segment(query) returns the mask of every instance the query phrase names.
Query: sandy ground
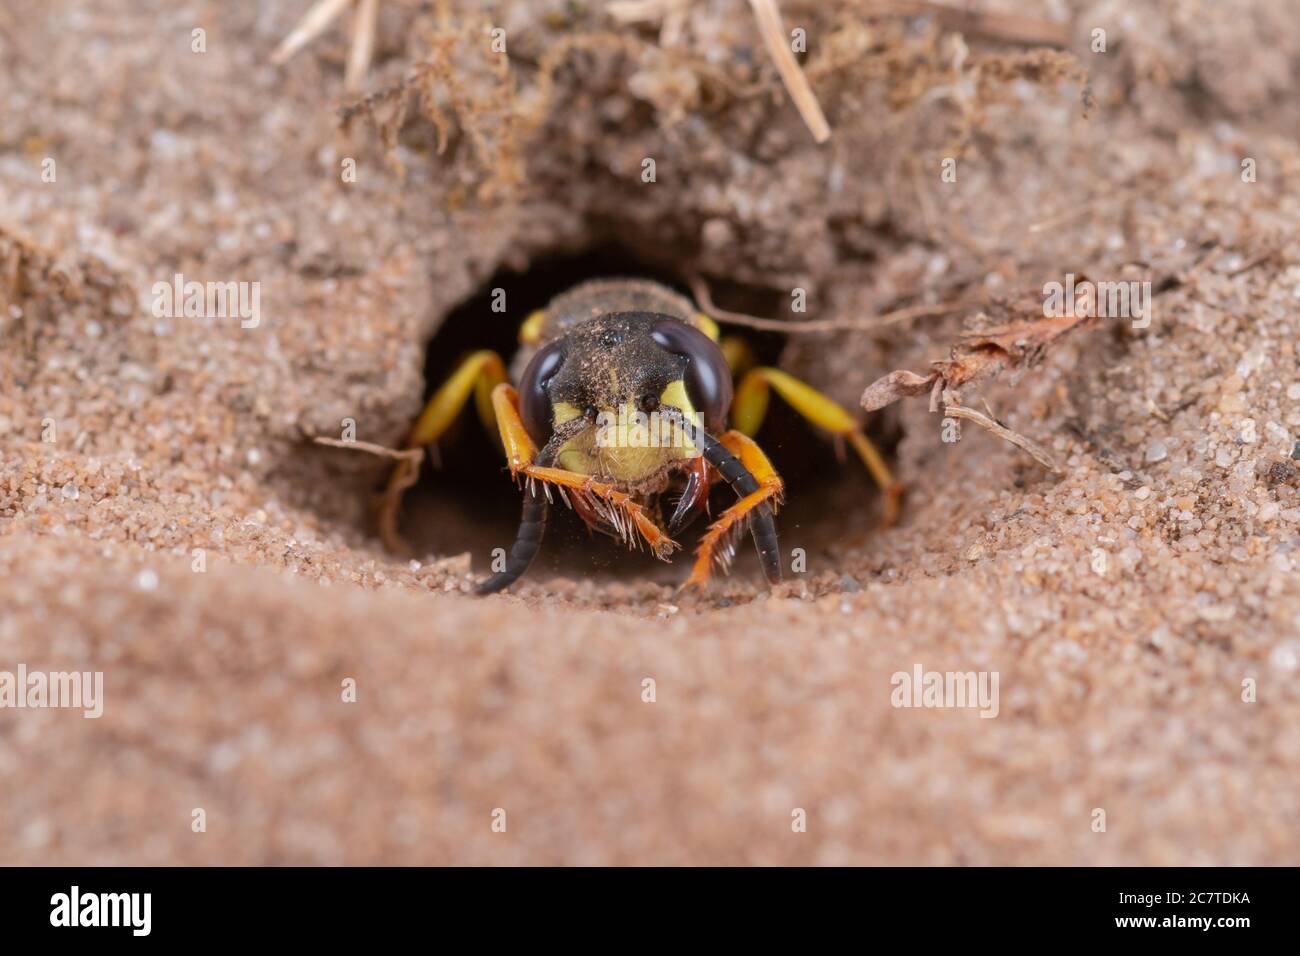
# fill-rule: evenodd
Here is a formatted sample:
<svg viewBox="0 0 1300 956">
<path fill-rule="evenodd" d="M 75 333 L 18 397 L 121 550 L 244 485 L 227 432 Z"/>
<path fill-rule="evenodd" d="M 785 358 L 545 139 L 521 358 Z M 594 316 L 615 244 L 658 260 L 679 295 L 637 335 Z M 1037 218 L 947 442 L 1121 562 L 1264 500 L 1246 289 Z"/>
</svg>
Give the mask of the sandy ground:
<svg viewBox="0 0 1300 956">
<path fill-rule="evenodd" d="M 783 3 L 784 18 L 809 34 L 806 69 L 835 134 L 818 148 L 785 95 L 739 0 L 698 3 L 679 41 L 662 46 L 657 24 L 619 24 L 594 4 L 384 4 L 368 93 L 393 88 L 413 65 L 426 95 L 397 120 L 393 96 L 340 130 L 347 29 L 340 24 L 281 69 L 268 57 L 308 5 L 17 0 L 0 9 L 0 670 L 103 671 L 104 713 L 0 709 L 0 863 L 1285 864 L 1300 859 L 1300 461 L 1300 366 L 1294 349 L 1300 297 L 1300 126 L 1291 92 L 1300 76 L 1300 26 L 1276 3 L 1057 3 L 1001 5 L 1056 26 L 1067 50 L 1035 49 L 1002 33 L 824 3 Z M 702 601 L 674 596 L 687 567 L 626 559 L 568 529 L 549 539 L 536 572 L 508 595 L 479 600 L 466 593 L 513 531 L 519 497 L 468 421 L 406 511 L 413 556 L 386 552 L 368 511 L 385 466 L 366 454 L 314 445 L 353 421 L 360 440 L 397 445 L 435 372 L 477 341 L 503 348 L 524 313 L 585 272 L 631 270 L 681 281 L 692 269 L 708 277 L 721 306 L 792 319 L 862 319 L 919 303 L 975 300 L 956 313 L 841 333 L 763 339 L 772 357 L 854 406 L 863 387 L 894 367 L 923 371 L 968 325 L 995 324 L 1065 274 L 1153 283 L 1152 323 L 1105 322 L 964 399 L 1045 445 L 1058 474 L 970 424 L 955 443 L 920 398 L 876 416 L 911 492 L 901 527 L 880 529 L 878 496 L 859 470 L 779 414 L 760 437 L 791 482 L 782 543 L 803 550 L 808 570 L 768 594 L 750 555 Z M 997 672 L 999 712 L 893 707 L 891 674 L 924 670 Z M 260 283 L 261 321 L 155 314 L 153 286 L 174 277 Z M 473 304 L 500 285 L 511 303 L 503 316 Z M 486 48 L 493 26 L 506 29 L 509 62 Z M 808 315 L 790 315 L 792 288 L 807 290 Z"/>
</svg>

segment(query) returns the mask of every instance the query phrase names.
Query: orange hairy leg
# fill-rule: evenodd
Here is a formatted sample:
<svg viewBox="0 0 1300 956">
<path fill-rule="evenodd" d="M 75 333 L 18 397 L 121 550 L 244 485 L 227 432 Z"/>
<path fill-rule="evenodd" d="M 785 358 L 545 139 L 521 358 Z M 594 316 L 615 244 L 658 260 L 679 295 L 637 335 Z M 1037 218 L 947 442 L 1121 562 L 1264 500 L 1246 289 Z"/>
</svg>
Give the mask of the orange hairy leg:
<svg viewBox="0 0 1300 956">
<path fill-rule="evenodd" d="M 528 433 L 519 412 L 517 391 L 507 383 L 501 383 L 492 392 L 493 407 L 512 476 L 521 481 L 524 491 L 523 512 L 515 543 L 507 557 L 505 567 L 477 587 L 477 593 L 494 593 L 512 584 L 524 573 L 539 549 L 553 488 L 563 501 L 585 515 L 594 515 L 606 523 L 629 545 L 645 540 L 656 557 L 667 560 L 677 545 L 646 513 L 631 495 L 593 477 L 553 467 L 551 463 L 559 446 L 555 438 L 540 451 Z"/>
<path fill-rule="evenodd" d="M 783 482 L 767 457 L 755 442 L 741 432 L 733 430 L 723 434 L 715 443 L 727 452 L 723 455 L 706 446 L 706 454 L 721 474 L 742 496 L 713 522 L 700 541 L 691 574 L 682 587 L 703 589 L 708 585 L 715 562 L 725 570 L 729 568 L 739 534 L 753 521 L 755 541 L 766 578 L 773 585 L 781 580 L 780 560 L 773 515 L 782 500 Z"/>
</svg>

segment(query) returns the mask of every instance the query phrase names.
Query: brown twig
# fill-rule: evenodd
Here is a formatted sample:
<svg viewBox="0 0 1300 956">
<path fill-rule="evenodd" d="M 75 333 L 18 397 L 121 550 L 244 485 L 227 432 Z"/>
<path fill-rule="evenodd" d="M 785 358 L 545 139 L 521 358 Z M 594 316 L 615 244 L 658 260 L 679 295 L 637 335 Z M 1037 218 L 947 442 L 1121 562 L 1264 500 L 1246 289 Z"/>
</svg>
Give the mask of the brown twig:
<svg viewBox="0 0 1300 956">
<path fill-rule="evenodd" d="M 883 13 L 906 17 L 932 15 L 946 27 L 971 35 L 1001 41 L 1036 46 L 1066 47 L 1070 41 L 1068 24 L 1010 14 L 990 12 L 973 8 L 970 4 L 960 5 L 939 0 L 900 0 L 885 8 L 872 10 L 873 16 Z"/>
<path fill-rule="evenodd" d="M 1008 428 L 989 416 L 963 405 L 947 403 L 943 406 L 944 415 L 971 421 L 995 435 L 1024 450 L 1040 464 L 1053 473 L 1059 473 L 1059 469 L 1048 452 L 1036 442 Z"/>
<path fill-rule="evenodd" d="M 380 445 L 362 441 L 337 439 L 324 436 L 313 436 L 312 440 L 318 444 L 363 452 L 369 454 L 396 460 L 407 460 L 418 466 L 423 461 L 424 453 L 423 448 L 395 449 Z"/>
<path fill-rule="evenodd" d="M 345 88 L 352 93 L 361 89 L 373 55 L 378 14 L 379 0 L 358 0 L 353 21 L 353 36 L 345 72 Z"/>
<path fill-rule="evenodd" d="M 1052 316 L 1023 321 L 968 334 L 953 348 L 949 359 L 932 362 L 932 371 L 926 376 L 903 370 L 894 371 L 878 380 L 864 391 L 861 403 L 866 410 L 875 411 L 905 397 L 938 393 L 941 388 L 954 392 L 1005 370 L 1031 364 L 1042 356 L 1049 347 L 1076 330 L 1094 325 L 1097 321 L 1096 315 Z"/>
<path fill-rule="evenodd" d="M 345 440 L 322 436 L 313 436 L 313 441 L 318 444 L 352 450 L 410 464 L 399 465 L 390 477 L 387 487 L 374 506 L 377 513 L 380 534 L 389 550 L 397 554 L 410 554 L 410 549 L 396 529 L 397 513 L 403 492 L 417 482 L 425 452 L 423 448 L 395 449 L 363 441 Z"/>
<path fill-rule="evenodd" d="M 720 308 L 712 301 L 707 284 L 699 274 L 690 274 L 686 278 L 699 307 L 712 318 L 721 323 L 741 326 L 763 331 L 773 331 L 790 334 L 826 333 L 839 331 L 872 330 L 917 318 L 950 314 L 975 305 L 971 301 L 959 300 L 931 305 L 920 304 L 897 309 L 872 318 L 811 320 L 798 322 L 759 317 Z"/>
<path fill-rule="evenodd" d="M 294 28 L 283 40 L 272 55 L 271 62 L 278 65 L 286 62 L 304 47 L 328 28 L 347 6 L 350 0 L 320 0 L 311 7 Z"/>
<path fill-rule="evenodd" d="M 1039 360 L 1049 348 L 1073 332 L 1094 325 L 1098 317 L 1085 314 L 1076 316 L 1051 316 L 1024 320 L 968 334 L 951 350 L 949 359 L 932 362 L 930 374 L 922 375 L 906 370 L 896 370 L 876 381 L 863 392 L 861 404 L 868 411 L 875 411 L 905 397 L 929 394 L 931 411 L 941 411 L 948 416 L 969 420 L 1025 451 L 1048 470 L 1059 474 L 1059 469 L 1051 456 L 1041 445 L 999 423 L 992 417 L 960 404 L 957 390 L 995 375 L 1004 370 L 1028 366 Z"/>
<path fill-rule="evenodd" d="M 1248 258 L 1239 266 L 1226 273 L 1228 277 L 1235 278 L 1265 263 L 1278 257 L 1284 247 L 1284 243 L 1279 242 L 1269 245 L 1266 249 Z"/>
<path fill-rule="evenodd" d="M 777 0 L 748 0 L 761 37 L 793 102 L 816 142 L 820 144 L 829 139 L 831 130 L 819 103 L 789 45 L 789 39 L 782 25 Z M 648 22 L 660 21 L 661 25 L 660 44 L 666 47 L 677 43 L 684 31 L 689 10 L 687 0 L 615 0 L 607 5 L 606 11 L 619 23 Z"/>
<path fill-rule="evenodd" d="M 803 71 L 790 49 L 775 0 L 749 0 L 762 38 L 795 105 L 817 143 L 824 143 L 831 136 L 831 130 Z"/>
</svg>

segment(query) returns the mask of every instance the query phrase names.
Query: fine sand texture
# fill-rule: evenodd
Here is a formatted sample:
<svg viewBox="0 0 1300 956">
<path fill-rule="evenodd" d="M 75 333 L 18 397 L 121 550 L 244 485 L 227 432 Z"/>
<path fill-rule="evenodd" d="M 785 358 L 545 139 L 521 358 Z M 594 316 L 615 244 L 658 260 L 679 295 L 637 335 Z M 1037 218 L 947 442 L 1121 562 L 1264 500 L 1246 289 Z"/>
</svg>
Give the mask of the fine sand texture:
<svg viewBox="0 0 1300 956">
<path fill-rule="evenodd" d="M 350 10 L 281 65 L 271 58 L 312 2 L 8 0 L 0 7 L 0 672 L 102 672 L 104 711 L 0 707 L 0 864 L 1294 864 L 1300 861 L 1300 203 L 1300 19 L 1276 0 L 1053 0 L 964 4 L 780 0 L 780 19 L 832 135 L 822 144 L 794 104 L 745 0 L 637 4 L 381 0 L 368 68 L 346 88 L 356 26 Z M 521 497 L 471 408 L 426 464 L 400 515 L 406 553 L 384 546 L 372 510 L 398 447 L 431 388 L 472 348 L 510 349 L 523 317 L 578 280 L 611 274 L 654 277 L 731 312 L 810 329 L 726 328 L 863 417 L 908 491 L 899 524 L 883 528 L 881 496 L 861 465 L 776 400 L 758 437 L 788 481 L 779 523 L 787 582 L 768 591 L 750 545 L 705 596 L 678 593 L 700 525 L 672 565 L 625 552 L 558 509 L 533 572 L 502 596 L 469 593 L 514 534 Z M 1041 459 L 919 394 L 866 413 L 863 390 L 895 369 L 923 375 L 952 354 L 1000 368 L 947 396 L 1029 441 Z M 1097 318 L 1045 340 L 1022 329 L 1043 316 L 1046 283 L 1149 282 L 1146 315 Z M 897 706 L 896 673 L 996 677 L 996 708 Z M 244 315 L 167 302 L 178 274 L 183 282 L 248 284 Z"/>
</svg>

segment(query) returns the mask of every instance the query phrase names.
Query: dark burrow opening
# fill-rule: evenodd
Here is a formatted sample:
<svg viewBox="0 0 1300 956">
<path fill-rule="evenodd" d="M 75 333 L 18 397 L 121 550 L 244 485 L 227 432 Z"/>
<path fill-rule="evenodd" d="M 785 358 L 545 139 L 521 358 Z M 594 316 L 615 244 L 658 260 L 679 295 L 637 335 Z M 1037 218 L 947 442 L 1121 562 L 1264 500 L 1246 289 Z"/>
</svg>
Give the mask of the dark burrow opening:
<svg viewBox="0 0 1300 956">
<path fill-rule="evenodd" d="M 469 551 L 476 574 L 487 573 L 494 548 L 510 548 L 518 526 L 522 495 L 506 471 L 499 443 L 483 428 L 471 402 L 425 464 L 419 482 L 405 494 L 400 529 L 417 555 L 449 555 Z M 880 514 L 880 496 L 852 451 L 839 458 L 832 440 L 812 428 L 774 394 L 758 440 L 786 482 L 786 503 L 777 517 L 784 563 L 789 577 L 791 550 L 804 548 L 810 572 L 824 570 L 843 546 L 864 544 Z M 559 294 L 589 278 L 634 277 L 654 279 L 690 296 L 679 275 L 615 245 L 602 245 L 577 254 L 536 259 L 525 272 L 501 269 L 475 295 L 450 312 L 428 345 L 425 370 L 426 401 L 468 353 L 482 348 L 496 350 L 508 365 L 517 347 L 518 327 L 525 317 Z M 599 534 L 592 535 L 577 516 L 560 504 L 552 507 L 541 551 L 528 576 L 644 580 L 673 585 L 685 579 L 694 548 L 707 523 L 702 517 L 676 537 L 683 548 L 669 565 Z M 714 282 L 714 297 L 719 307 L 760 315 L 776 315 L 785 298 L 779 292 L 757 287 Z M 741 332 L 762 363 L 778 365 L 786 337 L 780 334 L 725 328 L 724 333 Z M 762 579 L 751 542 L 739 546 L 734 575 Z M 729 488 L 714 487 L 709 510 L 716 516 L 736 498 Z M 900 436 L 872 432 L 872 437 L 890 454 Z M 492 308 L 497 289 L 504 291 L 506 311 L 498 312 Z"/>
</svg>

